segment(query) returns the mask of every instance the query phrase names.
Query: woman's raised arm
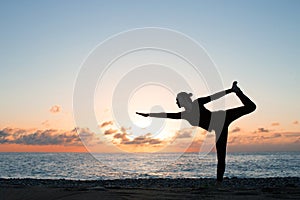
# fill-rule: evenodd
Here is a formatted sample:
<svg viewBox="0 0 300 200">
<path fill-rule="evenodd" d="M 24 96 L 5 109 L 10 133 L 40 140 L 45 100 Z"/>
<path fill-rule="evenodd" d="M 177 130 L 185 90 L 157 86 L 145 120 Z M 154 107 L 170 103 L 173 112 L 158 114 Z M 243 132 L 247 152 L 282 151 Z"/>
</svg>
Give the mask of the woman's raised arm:
<svg viewBox="0 0 300 200">
<path fill-rule="evenodd" d="M 237 85 L 237 81 L 234 81 L 232 85 L 232 88 L 222 91 L 216 93 L 212 95 L 206 97 L 198 98 L 198 102 L 199 101 L 203 104 L 205 104 L 217 99 L 218 99 L 232 92 L 234 92 L 233 88 Z"/>
</svg>

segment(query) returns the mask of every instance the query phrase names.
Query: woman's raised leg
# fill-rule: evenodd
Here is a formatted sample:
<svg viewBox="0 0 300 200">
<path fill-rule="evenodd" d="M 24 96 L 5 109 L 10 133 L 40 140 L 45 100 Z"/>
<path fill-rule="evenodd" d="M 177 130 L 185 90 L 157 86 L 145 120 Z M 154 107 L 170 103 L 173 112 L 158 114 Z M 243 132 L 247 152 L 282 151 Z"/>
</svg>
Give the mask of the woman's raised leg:
<svg viewBox="0 0 300 200">
<path fill-rule="evenodd" d="M 243 106 L 227 110 L 226 113 L 225 122 L 222 130 L 219 136 L 219 138 L 217 138 L 216 145 L 218 163 L 217 166 L 217 180 L 218 182 L 222 182 L 225 170 L 226 160 L 225 162 L 226 156 L 227 141 L 228 135 L 228 128 L 231 122 L 232 122 L 242 116 L 248 114 L 252 112 L 256 109 L 256 107 L 255 103 L 250 100 L 234 83 L 234 87 L 232 89 L 236 94 L 244 105 Z"/>
<path fill-rule="evenodd" d="M 236 87 L 235 91 L 234 91 L 244 105 L 240 107 L 235 108 L 226 110 L 226 116 L 225 125 L 229 126 L 230 123 L 239 118 L 254 111 L 256 108 L 256 107 L 255 103 L 248 98 L 237 86 Z"/>
</svg>

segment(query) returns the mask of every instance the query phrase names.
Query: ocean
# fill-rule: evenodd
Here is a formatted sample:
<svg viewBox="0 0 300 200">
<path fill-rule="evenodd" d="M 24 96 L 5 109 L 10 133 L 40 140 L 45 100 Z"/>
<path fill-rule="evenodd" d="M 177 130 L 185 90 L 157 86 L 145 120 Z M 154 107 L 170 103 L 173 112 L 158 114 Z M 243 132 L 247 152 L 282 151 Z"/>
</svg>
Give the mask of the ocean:
<svg viewBox="0 0 300 200">
<path fill-rule="evenodd" d="M 186 153 L 182 154 L 174 153 L 160 153 L 112 154 L 104 153 L 100 154 L 78 153 L 0 153 L 0 178 L 26 178 L 49 179 L 91 180 L 125 179 L 152 178 L 215 178 L 216 174 L 216 154 L 214 153 L 199 157 L 199 153 Z M 300 152 L 259 152 L 255 153 L 227 153 L 227 160 L 225 177 L 250 178 L 285 177 L 300 177 Z"/>
</svg>

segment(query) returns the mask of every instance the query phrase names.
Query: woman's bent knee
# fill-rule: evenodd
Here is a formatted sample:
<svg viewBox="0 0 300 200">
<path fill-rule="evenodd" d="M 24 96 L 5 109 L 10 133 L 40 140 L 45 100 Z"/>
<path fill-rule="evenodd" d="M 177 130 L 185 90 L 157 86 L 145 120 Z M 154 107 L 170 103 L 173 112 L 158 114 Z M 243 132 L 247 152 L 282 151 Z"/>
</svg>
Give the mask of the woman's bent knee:
<svg viewBox="0 0 300 200">
<path fill-rule="evenodd" d="M 255 103 L 252 102 L 249 106 L 249 108 L 251 111 L 251 112 L 255 111 L 257 107 Z"/>
</svg>

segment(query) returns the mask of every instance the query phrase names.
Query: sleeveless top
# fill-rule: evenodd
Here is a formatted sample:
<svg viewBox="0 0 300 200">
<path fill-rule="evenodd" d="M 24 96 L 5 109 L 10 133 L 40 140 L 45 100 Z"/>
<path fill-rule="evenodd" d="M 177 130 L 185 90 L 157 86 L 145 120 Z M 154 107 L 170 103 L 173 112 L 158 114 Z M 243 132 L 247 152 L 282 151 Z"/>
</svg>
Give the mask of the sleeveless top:
<svg viewBox="0 0 300 200">
<path fill-rule="evenodd" d="M 209 128 L 212 114 L 213 113 L 204 107 L 204 103 L 201 101 L 201 97 L 200 99 L 197 99 L 192 102 L 192 107 L 191 111 L 183 111 L 181 114 L 181 118 L 186 120 L 193 126 L 198 126 L 206 130 L 210 129 Z"/>
</svg>

